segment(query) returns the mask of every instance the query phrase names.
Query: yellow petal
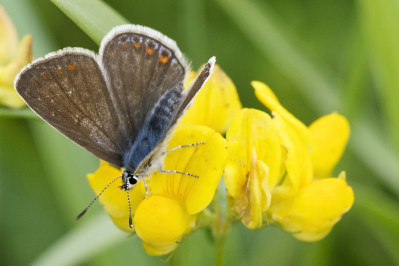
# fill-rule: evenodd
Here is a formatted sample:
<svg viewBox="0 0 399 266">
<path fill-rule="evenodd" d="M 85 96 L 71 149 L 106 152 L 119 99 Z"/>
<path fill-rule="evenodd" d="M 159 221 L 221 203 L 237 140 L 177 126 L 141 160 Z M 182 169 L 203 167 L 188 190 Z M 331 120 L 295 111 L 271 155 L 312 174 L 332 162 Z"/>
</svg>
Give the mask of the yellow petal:
<svg viewBox="0 0 399 266">
<path fill-rule="evenodd" d="M 242 220 L 243 224 L 252 230 L 262 226 L 262 214 L 268 207 L 270 203 L 270 188 L 275 186 L 281 178 L 282 172 L 282 150 L 277 130 L 269 115 L 263 112 L 253 109 L 243 109 L 236 117 L 228 130 L 226 137 L 228 145 L 229 155 L 224 174 L 224 179 L 228 193 L 231 198 L 231 203 L 234 210 Z"/>
<path fill-rule="evenodd" d="M 352 206 L 354 199 L 353 191 L 351 187 L 347 185 L 344 178 L 327 178 L 314 181 L 308 186 L 304 187 L 295 194 L 288 198 L 274 202 L 274 193 L 271 206 L 269 210 L 273 220 L 282 226 L 284 230 L 290 232 L 297 238 L 304 241 L 316 241 L 324 237 L 340 219 Z"/>
<path fill-rule="evenodd" d="M 220 133 L 224 133 L 238 112 L 241 108 L 241 105 L 236 88 L 231 80 L 218 65 L 215 65 L 213 73 L 207 82 L 195 98 L 194 103 L 187 111 L 180 121 L 179 126 L 192 125 L 201 125 L 209 127 Z M 189 82 L 192 82 L 196 76 L 191 74 Z"/>
<path fill-rule="evenodd" d="M 247 193 L 250 197 L 247 199 L 243 198 L 241 203 L 248 202 L 248 206 L 243 210 L 242 217 L 242 222 L 247 228 L 252 229 L 257 229 L 261 227 L 263 223 L 263 219 L 262 214 L 269 206 L 271 198 L 270 191 L 267 184 L 268 168 L 266 164 L 260 161 L 256 161 L 256 157 L 254 156 L 253 168 L 250 172 L 249 180 L 249 184 Z M 262 183 L 267 185 L 266 187 L 262 186 Z"/>
<path fill-rule="evenodd" d="M 32 60 L 32 35 L 26 35 L 19 44 L 18 49 L 14 56 L 8 64 L 4 68 L 0 70 L 0 83 L 12 85 L 15 77 L 21 68 Z"/>
<path fill-rule="evenodd" d="M 299 120 L 284 108 L 280 103 L 275 95 L 269 87 L 265 84 L 258 81 L 254 81 L 250 83 L 255 88 L 255 94 L 259 101 L 261 102 L 272 111 L 276 113 L 284 120 L 293 127 L 293 128 L 304 143 L 309 143 L 309 135 L 307 127 Z"/>
<path fill-rule="evenodd" d="M 174 244 L 182 238 L 184 234 L 190 230 L 192 225 L 193 217 L 188 214 L 183 203 L 176 199 L 158 195 L 153 195 L 146 198 L 140 205 L 135 213 L 134 222 L 136 232 L 141 239 L 148 243 L 153 245 L 162 246 Z"/>
<path fill-rule="evenodd" d="M 144 249 L 147 253 L 148 254 L 152 256 L 158 256 L 167 254 L 171 252 L 177 248 L 178 244 L 176 243 L 169 244 L 165 245 L 154 245 L 143 241 L 142 244 Z"/>
<path fill-rule="evenodd" d="M 23 39 L 20 44 L 16 53 L 13 58 L 5 67 L 0 69 L 0 104 L 2 104 L 14 108 L 19 108 L 25 105 L 24 101 L 20 97 L 15 90 L 13 86 L 13 81 L 16 75 L 22 67 L 26 64 L 31 61 L 32 57 L 31 51 L 32 39 L 31 35 L 26 35 Z"/>
<path fill-rule="evenodd" d="M 6 13 L 3 7 L 0 4 L 0 66 L 6 64 L 11 57 L 12 57 L 16 50 L 18 45 L 18 38 L 17 33 L 13 24 L 11 20 Z"/>
<path fill-rule="evenodd" d="M 9 85 L 0 84 L 0 104 L 6 106 L 13 108 L 20 108 L 24 106 L 25 106 L 25 102 L 22 99 L 16 92 L 13 86 L 11 85 L 7 86 Z"/>
<path fill-rule="evenodd" d="M 226 136 L 229 154 L 225 170 L 224 179 L 227 188 L 230 195 L 234 197 L 238 196 L 241 192 L 246 183 L 247 175 L 250 171 L 253 154 L 253 147 L 255 150 L 257 160 L 264 162 L 269 169 L 268 183 L 271 189 L 280 181 L 282 174 L 282 159 L 284 155 L 282 149 L 281 144 L 276 126 L 268 114 L 255 109 L 242 109 L 236 117 L 227 132 Z"/>
<path fill-rule="evenodd" d="M 149 181 L 153 195 L 166 195 L 173 198 L 177 198 L 184 202 L 186 210 L 190 214 L 194 214 L 199 212 L 206 208 L 212 200 L 223 171 L 227 157 L 226 141 L 220 134 L 209 128 L 201 126 L 188 126 L 177 129 L 168 145 L 168 150 L 183 145 L 205 142 L 206 143 L 191 147 L 186 147 L 167 153 L 163 168 L 165 170 L 174 170 L 198 176 L 196 177 L 180 174 L 166 174 L 157 172 L 152 175 Z"/>
<path fill-rule="evenodd" d="M 292 124 L 281 118 L 279 114 L 274 114 L 273 121 L 276 125 L 282 144 L 286 150 L 286 159 L 285 164 L 287 173 L 287 177 L 286 181 L 290 181 L 291 185 L 296 189 L 297 189 L 301 186 L 309 184 L 313 178 L 311 156 L 309 150 L 308 142 L 304 142 L 302 137 L 298 133 L 292 125 Z"/>
<path fill-rule="evenodd" d="M 132 231 L 129 226 L 129 211 L 127 197 L 127 192 L 119 188 L 124 184 L 121 177 L 107 188 L 99 200 L 116 225 L 121 229 L 127 231 Z M 100 166 L 95 173 L 87 175 L 88 180 L 91 187 L 97 196 L 114 178 L 122 175 L 122 171 L 116 168 L 111 166 L 107 163 L 102 161 Z M 129 192 L 132 210 L 132 215 L 134 215 L 135 211 L 145 196 L 145 189 L 142 182 L 138 182 Z"/>
<path fill-rule="evenodd" d="M 313 169 L 315 177 L 326 177 L 330 174 L 342 155 L 347 143 L 349 135 L 349 124 L 346 118 L 336 113 L 334 113 L 321 117 L 311 124 L 309 128 L 310 132 L 312 149 L 311 156 L 312 154 Z"/>
</svg>

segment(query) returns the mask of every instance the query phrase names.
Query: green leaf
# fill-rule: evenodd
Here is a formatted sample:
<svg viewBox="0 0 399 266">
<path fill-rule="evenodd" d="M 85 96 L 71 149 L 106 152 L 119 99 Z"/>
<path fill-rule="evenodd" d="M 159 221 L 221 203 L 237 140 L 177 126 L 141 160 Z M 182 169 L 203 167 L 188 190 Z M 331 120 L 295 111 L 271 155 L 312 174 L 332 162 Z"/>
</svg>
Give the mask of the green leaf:
<svg viewBox="0 0 399 266">
<path fill-rule="evenodd" d="M 50 0 L 59 8 L 74 22 L 89 36 L 99 45 L 104 36 L 115 26 L 123 24 L 128 24 L 129 22 L 109 6 L 101 1 L 97 0 Z"/>
</svg>

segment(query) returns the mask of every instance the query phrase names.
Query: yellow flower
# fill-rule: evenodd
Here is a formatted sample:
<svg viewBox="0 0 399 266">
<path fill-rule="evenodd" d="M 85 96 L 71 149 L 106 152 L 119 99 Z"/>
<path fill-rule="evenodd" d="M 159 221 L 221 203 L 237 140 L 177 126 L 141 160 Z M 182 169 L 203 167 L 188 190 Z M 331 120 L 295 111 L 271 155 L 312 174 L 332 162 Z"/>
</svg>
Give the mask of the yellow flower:
<svg viewBox="0 0 399 266">
<path fill-rule="evenodd" d="M 235 116 L 241 108 L 241 105 L 236 88 L 231 80 L 218 65 L 215 65 L 213 73 L 202 89 L 194 99 L 194 104 L 187 111 L 180 121 L 179 126 L 192 125 L 201 125 L 209 127 L 218 132 L 223 133 L 225 132 Z M 195 80 L 197 73 L 192 72 L 186 84 L 187 87 Z"/>
<path fill-rule="evenodd" d="M 32 44 L 32 37 L 28 35 L 24 37 L 18 47 L 18 37 L 14 26 L 12 22 L 5 12 L 2 6 L 0 6 L 0 104 L 15 108 L 19 108 L 25 105 L 23 101 L 16 92 L 13 86 L 13 80 L 20 69 L 25 65 L 32 60 L 31 46 Z"/>
<path fill-rule="evenodd" d="M 302 185 L 307 184 L 311 181 L 312 175 L 312 169 L 310 152 L 311 148 L 310 143 L 310 135 L 307 127 L 284 108 L 279 102 L 277 98 L 270 89 L 264 83 L 253 81 L 252 85 L 255 89 L 255 94 L 262 103 L 272 111 L 273 116 L 273 120 L 278 129 L 282 146 L 285 148 L 287 155 L 286 161 L 285 162 L 288 180 L 290 181 L 294 188 L 297 189 Z"/>
<path fill-rule="evenodd" d="M 339 178 L 327 178 L 343 152 L 349 135 L 349 126 L 345 118 L 335 113 L 322 117 L 316 121 L 308 128 L 284 108 L 270 89 L 264 84 L 260 82 L 252 82 L 255 92 L 259 100 L 272 111 L 273 118 L 261 111 L 250 109 L 243 109 L 233 122 L 226 135 L 229 151 L 224 177 L 232 210 L 239 216 L 245 226 L 252 229 L 257 229 L 266 223 L 276 223 L 299 239 L 306 241 L 314 241 L 320 239 L 326 235 L 345 212 L 349 210 L 353 203 L 353 190 L 346 184 L 345 174 L 341 174 Z"/>
<path fill-rule="evenodd" d="M 222 136 L 209 128 L 200 126 L 178 127 L 168 145 L 168 150 L 181 145 L 205 142 L 205 144 L 180 149 L 167 153 L 163 166 L 164 170 L 173 170 L 193 174 L 199 178 L 178 174 L 166 174 L 155 172 L 147 181 L 149 195 L 145 198 L 145 190 L 142 182 L 138 182 L 136 186 L 130 191 L 134 228 L 137 234 L 143 241 L 143 246 L 149 255 L 161 255 L 169 253 L 177 247 L 177 243 L 188 233 L 195 228 L 197 215 L 207 207 L 213 197 L 222 174 L 227 156 L 226 143 Z M 119 185 L 113 185 L 100 197 L 100 201 L 117 226 L 124 230 L 130 230 L 128 223 L 128 209 L 126 192 L 119 188 L 122 181 L 118 179 Z M 110 166 L 102 164 L 95 174 L 87 176 L 91 185 L 96 194 L 108 184 L 114 178 L 121 175 L 121 171 Z"/>
<path fill-rule="evenodd" d="M 268 209 L 271 199 L 269 189 L 274 187 L 280 180 L 282 175 L 282 159 L 285 155 L 280 143 L 277 129 L 275 124 L 271 122 L 271 117 L 266 113 L 253 109 L 242 109 L 236 117 L 227 132 L 226 136 L 229 154 L 224 173 L 224 179 L 228 192 L 230 203 L 233 206 L 234 210 L 242 220 L 243 224 L 252 229 L 259 228 L 262 224 L 262 213 Z"/>
</svg>

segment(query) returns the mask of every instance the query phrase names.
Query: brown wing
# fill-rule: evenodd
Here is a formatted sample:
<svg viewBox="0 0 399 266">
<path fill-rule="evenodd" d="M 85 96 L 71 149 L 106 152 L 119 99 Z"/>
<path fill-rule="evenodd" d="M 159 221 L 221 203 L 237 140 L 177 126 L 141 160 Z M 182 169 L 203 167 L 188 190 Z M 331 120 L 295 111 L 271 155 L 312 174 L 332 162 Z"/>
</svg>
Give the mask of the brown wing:
<svg viewBox="0 0 399 266">
<path fill-rule="evenodd" d="M 105 37 L 101 45 L 100 52 L 101 61 L 107 75 L 111 96 L 120 121 L 126 135 L 125 139 L 131 142 L 126 144 L 126 147 L 131 147 L 133 141 L 137 140 L 138 135 L 155 106 L 159 101 L 168 91 L 177 89 L 183 94 L 183 83 L 188 67 L 175 42 L 158 32 L 147 27 L 132 25 L 124 25 L 115 28 Z"/>
<path fill-rule="evenodd" d="M 93 52 L 80 48 L 66 48 L 37 60 L 23 68 L 15 80 L 15 88 L 28 105 L 32 109 L 47 122 L 67 137 L 98 157 L 114 165 L 122 166 L 121 147 L 121 137 L 119 133 L 119 123 L 101 70 Z"/>
</svg>

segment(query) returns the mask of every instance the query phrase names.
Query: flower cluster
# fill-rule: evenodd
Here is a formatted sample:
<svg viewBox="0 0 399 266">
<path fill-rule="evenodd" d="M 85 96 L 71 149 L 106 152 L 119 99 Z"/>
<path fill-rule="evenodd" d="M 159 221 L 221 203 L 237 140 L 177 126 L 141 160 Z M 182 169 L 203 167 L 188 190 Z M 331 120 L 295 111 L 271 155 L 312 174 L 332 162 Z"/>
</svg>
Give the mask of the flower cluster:
<svg viewBox="0 0 399 266">
<path fill-rule="evenodd" d="M 228 193 L 230 205 L 245 226 L 251 229 L 256 229 L 268 224 L 275 223 L 279 225 L 298 239 L 306 241 L 315 241 L 324 237 L 345 212 L 351 208 L 354 198 L 352 188 L 347 185 L 343 171 L 338 178 L 328 177 L 341 156 L 346 145 L 349 133 L 349 124 L 344 117 L 334 113 L 322 117 L 307 127 L 284 108 L 270 89 L 264 84 L 260 82 L 252 82 L 257 98 L 272 111 L 273 118 L 263 111 L 251 109 L 243 109 L 235 118 L 226 135 L 229 149 L 229 157 L 224 174 L 224 178 Z"/>
<path fill-rule="evenodd" d="M 16 75 L 21 68 L 32 60 L 32 51 L 31 53 L 32 37 L 29 35 L 25 36 L 18 45 L 18 35 L 12 22 L 5 12 L 2 6 L 0 6 L 0 104 L 14 108 L 19 108 L 24 106 L 25 104 L 16 92 L 13 86 L 13 81 Z"/>
<path fill-rule="evenodd" d="M 132 205 L 134 229 L 128 227 L 128 205 L 125 193 L 115 184 L 99 199 L 117 226 L 126 231 L 134 231 L 142 239 L 145 250 L 152 255 L 166 254 L 174 250 L 185 235 L 199 227 L 199 218 L 212 200 L 222 175 L 227 189 L 227 208 L 228 218 L 240 221 L 249 229 L 257 229 L 269 224 L 277 224 L 297 238 L 306 241 L 315 241 L 325 236 L 344 213 L 350 209 L 354 199 L 351 187 L 347 185 L 344 171 L 337 177 L 330 177 L 332 171 L 344 151 L 349 134 L 349 125 L 345 118 L 335 113 L 322 117 L 307 127 L 284 108 L 270 89 L 262 82 L 252 82 L 257 98 L 272 112 L 272 116 L 256 109 L 242 109 L 235 86 L 230 79 L 217 65 L 213 74 L 205 86 L 195 98 L 195 103 L 181 120 L 168 145 L 168 150 L 181 145 L 204 142 L 204 144 L 173 151 L 166 155 L 163 168 L 169 170 L 174 170 L 194 174 L 199 178 L 186 175 L 155 173 L 147 180 L 149 195 L 145 196 L 144 184 L 140 182 L 129 192 Z M 90 184 L 97 195 L 114 177 L 121 175 L 121 170 L 102 162 L 100 168 L 93 174 L 88 175 Z M 222 136 L 226 131 L 226 139 Z"/>
</svg>

